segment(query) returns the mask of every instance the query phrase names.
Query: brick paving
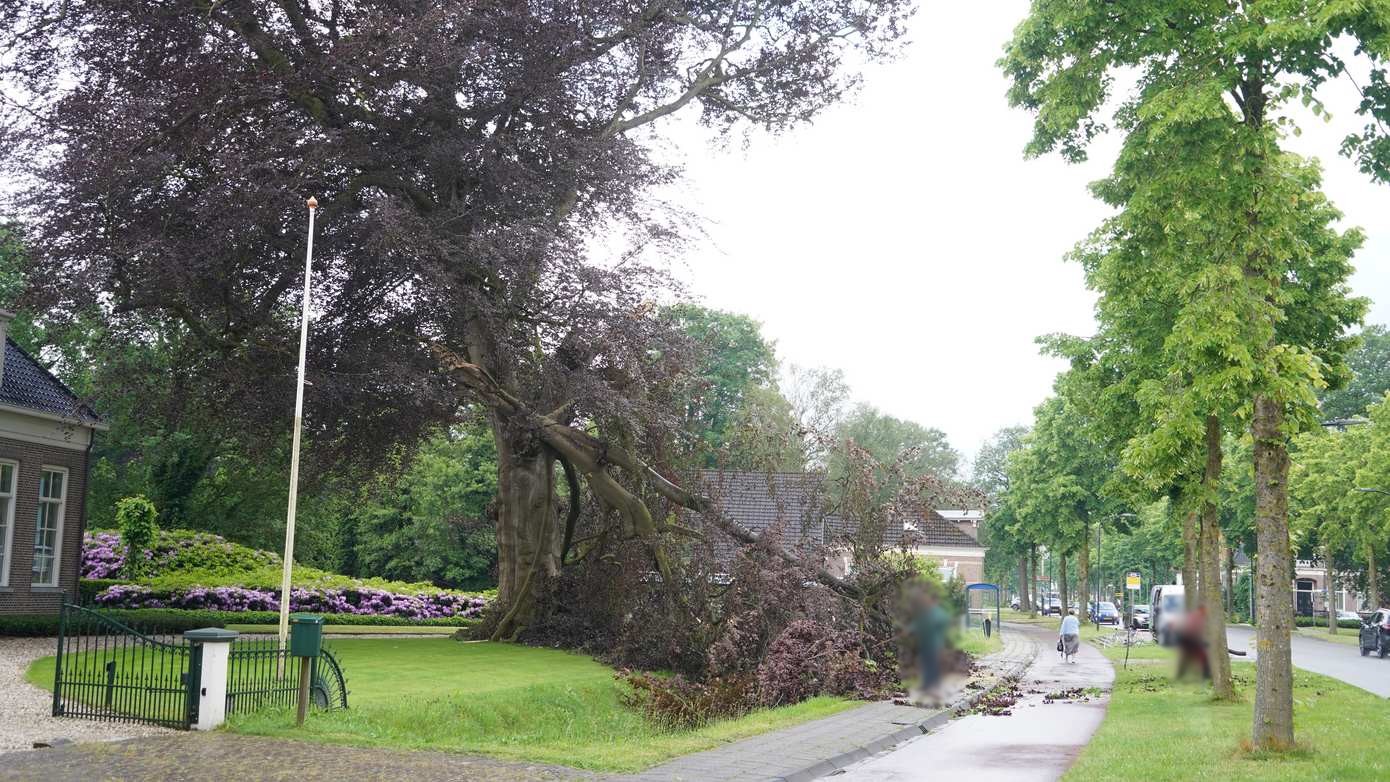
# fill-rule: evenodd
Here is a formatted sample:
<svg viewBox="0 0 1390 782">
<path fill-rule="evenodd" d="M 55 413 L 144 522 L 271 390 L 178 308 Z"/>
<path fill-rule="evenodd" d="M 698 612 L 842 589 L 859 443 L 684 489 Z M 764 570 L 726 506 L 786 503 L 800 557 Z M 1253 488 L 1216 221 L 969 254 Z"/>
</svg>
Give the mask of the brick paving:
<svg viewBox="0 0 1390 782">
<path fill-rule="evenodd" d="M 628 782 L 705 782 L 709 780 L 808 780 L 828 775 L 949 721 L 954 706 L 934 710 L 885 702 L 871 703 L 836 715 L 735 742 L 714 749 L 678 758 L 635 775 L 613 779 Z M 1003 649 L 981 660 L 985 673 L 981 679 L 992 679 L 1002 674 L 1013 675 L 1025 668 L 1036 654 L 1037 646 L 1026 634 L 1005 629 Z"/>
<path fill-rule="evenodd" d="M 0 755 L 0 780 L 51 782 L 58 780 L 101 782 L 108 780 L 199 780 L 203 782 L 248 782 L 266 780 L 293 782 L 339 782 L 343 780 L 409 780 L 413 782 L 554 782 L 559 780 L 596 779 L 593 775 L 572 769 L 443 752 L 406 751 L 338 746 L 243 736 L 218 731 L 209 733 L 185 733 L 106 743 L 91 743 Z"/>
</svg>

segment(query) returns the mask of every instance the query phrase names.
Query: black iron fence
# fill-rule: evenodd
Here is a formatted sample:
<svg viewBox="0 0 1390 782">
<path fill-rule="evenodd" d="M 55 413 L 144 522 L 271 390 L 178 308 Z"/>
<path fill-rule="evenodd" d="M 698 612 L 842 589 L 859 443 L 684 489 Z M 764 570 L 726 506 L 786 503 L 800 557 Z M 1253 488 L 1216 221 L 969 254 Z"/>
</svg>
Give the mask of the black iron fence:
<svg viewBox="0 0 1390 782">
<path fill-rule="evenodd" d="M 237 639 L 230 652 L 227 697 L 227 714 L 246 713 L 268 707 L 293 707 L 297 702 L 300 661 L 278 647 L 278 638 L 261 639 Z M 347 708 L 347 689 L 341 667 L 332 651 L 325 646 L 318 657 L 311 660 L 310 703 L 320 709 Z"/>
<path fill-rule="evenodd" d="M 197 722 L 201 671 L 202 647 L 175 635 L 155 633 L 116 620 L 93 609 L 65 602 L 61 609 L 56 656 L 54 660 L 53 715 L 112 721 L 144 723 L 185 730 Z M 246 713 L 268 707 L 293 707 L 297 701 L 300 661 L 278 647 L 278 640 L 244 638 L 233 641 L 228 660 L 227 714 Z M 334 653 L 325 647 L 311 662 L 310 703 L 320 709 L 346 708 L 348 692 L 342 669 Z"/>
<path fill-rule="evenodd" d="M 52 714 L 109 721 L 139 722 L 186 730 L 197 718 L 197 684 L 199 674 L 194 646 L 178 636 L 155 634 L 124 624 L 91 609 L 64 603 L 60 616 L 58 646 L 55 662 Z"/>
</svg>

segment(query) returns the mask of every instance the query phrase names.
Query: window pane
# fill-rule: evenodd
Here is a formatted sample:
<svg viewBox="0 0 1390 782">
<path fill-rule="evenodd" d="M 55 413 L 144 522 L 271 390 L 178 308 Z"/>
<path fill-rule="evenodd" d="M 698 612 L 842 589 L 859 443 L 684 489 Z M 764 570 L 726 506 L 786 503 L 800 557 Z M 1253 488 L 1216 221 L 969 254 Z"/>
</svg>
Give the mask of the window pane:
<svg viewBox="0 0 1390 782">
<path fill-rule="evenodd" d="M 53 471 L 44 471 L 41 473 L 40 488 L 39 493 L 41 497 L 52 499 L 62 499 L 64 473 Z"/>
<path fill-rule="evenodd" d="M 54 571 L 56 557 L 55 550 L 57 531 L 57 522 L 56 507 L 51 503 L 39 502 L 37 513 L 32 573 L 34 585 L 51 585 L 56 581 Z"/>
<path fill-rule="evenodd" d="M 8 494 L 13 491 L 14 469 L 13 465 L 4 464 L 0 466 L 0 493 Z"/>
</svg>

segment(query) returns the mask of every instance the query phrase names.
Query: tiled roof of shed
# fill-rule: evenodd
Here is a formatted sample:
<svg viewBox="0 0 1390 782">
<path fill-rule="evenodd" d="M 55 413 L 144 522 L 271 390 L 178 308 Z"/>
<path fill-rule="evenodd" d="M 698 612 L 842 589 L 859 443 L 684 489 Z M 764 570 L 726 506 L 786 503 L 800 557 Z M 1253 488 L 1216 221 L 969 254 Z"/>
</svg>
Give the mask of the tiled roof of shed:
<svg viewBox="0 0 1390 782">
<path fill-rule="evenodd" d="M 99 424 L 101 419 L 91 408 L 81 402 L 77 396 L 51 373 L 12 340 L 7 338 L 5 343 L 3 372 L 0 376 L 0 403 L 64 417 L 86 424 Z"/>
</svg>

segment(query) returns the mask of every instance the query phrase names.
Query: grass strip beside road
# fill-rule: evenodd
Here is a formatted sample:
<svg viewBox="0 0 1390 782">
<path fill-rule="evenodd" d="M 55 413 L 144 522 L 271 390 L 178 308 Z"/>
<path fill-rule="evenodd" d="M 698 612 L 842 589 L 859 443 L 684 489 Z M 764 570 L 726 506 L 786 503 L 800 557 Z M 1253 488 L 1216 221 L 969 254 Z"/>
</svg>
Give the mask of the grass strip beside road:
<svg viewBox="0 0 1390 782">
<path fill-rule="evenodd" d="M 1339 628 L 1337 633 L 1331 634 L 1326 627 L 1300 627 L 1295 629 L 1297 635 L 1322 641 L 1344 645 L 1357 646 L 1359 642 L 1359 633 L 1356 629 Z"/>
<path fill-rule="evenodd" d="M 1385 701 L 1365 691 L 1323 676 L 1297 669 L 1294 682 L 1295 728 L 1299 749 L 1286 754 L 1251 753 L 1242 747 L 1250 735 L 1255 671 L 1253 663 L 1233 663 L 1239 703 L 1214 702 L 1205 684 L 1173 681 L 1173 652 L 1149 644 L 1131 649 L 1129 670 L 1121 669 L 1124 647 L 1105 648 L 1104 654 L 1116 663 L 1116 680 L 1105 720 L 1065 778 L 1070 782 L 1116 779 L 1116 769 L 1123 769 L 1125 778 L 1156 780 L 1215 779 L 1230 782 L 1246 780 L 1303 782 L 1309 779 L 1368 780 L 1390 779 L 1390 756 L 1384 751 Z"/>
<path fill-rule="evenodd" d="M 239 733 L 358 746 L 466 752 L 608 772 L 637 771 L 669 759 L 861 706 L 860 701 L 818 697 L 790 707 L 767 709 L 691 731 L 667 731 L 656 728 L 619 702 L 621 684 L 615 680 L 613 670 L 587 657 L 558 650 L 482 642 L 462 643 L 446 639 L 361 638 L 336 640 L 333 645 L 349 682 L 349 710 L 314 713 L 302 729 L 296 729 L 292 712 L 271 710 L 231 718 L 229 728 Z"/>
</svg>

